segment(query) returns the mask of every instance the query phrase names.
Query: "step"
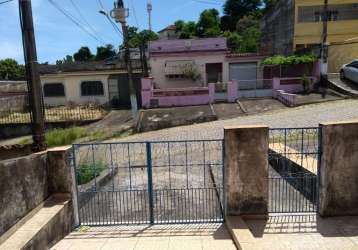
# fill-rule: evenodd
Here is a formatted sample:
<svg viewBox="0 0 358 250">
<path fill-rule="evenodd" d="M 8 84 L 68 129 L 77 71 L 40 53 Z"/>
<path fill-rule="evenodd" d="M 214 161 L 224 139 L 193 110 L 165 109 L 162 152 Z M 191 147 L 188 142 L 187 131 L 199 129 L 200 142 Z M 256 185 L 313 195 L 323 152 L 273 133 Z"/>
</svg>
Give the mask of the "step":
<svg viewBox="0 0 358 250">
<path fill-rule="evenodd" d="M 246 223 L 243 217 L 239 216 L 228 216 L 226 219 L 226 225 L 236 246 L 239 250 L 247 249 L 251 249 L 254 245 L 255 239 L 252 233 Z"/>
<path fill-rule="evenodd" d="M 48 249 L 60 240 L 70 232 L 72 228 L 71 219 L 71 209 L 69 205 L 70 197 L 67 195 L 57 194 L 52 196 L 33 210 L 26 216 L 22 219 L 3 235 L 0 238 L 0 249 L 8 250 L 23 249 Z"/>
</svg>

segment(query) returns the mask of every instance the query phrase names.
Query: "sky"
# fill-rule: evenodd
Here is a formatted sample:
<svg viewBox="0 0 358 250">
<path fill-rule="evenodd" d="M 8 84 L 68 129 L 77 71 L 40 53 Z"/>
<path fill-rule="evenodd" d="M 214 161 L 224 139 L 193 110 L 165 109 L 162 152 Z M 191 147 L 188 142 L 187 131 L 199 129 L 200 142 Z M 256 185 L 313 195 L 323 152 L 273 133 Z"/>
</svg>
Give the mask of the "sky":
<svg viewBox="0 0 358 250">
<path fill-rule="evenodd" d="M 107 19 L 98 12 L 101 8 L 101 2 L 107 12 L 113 7 L 114 0 L 52 0 L 59 6 L 81 23 L 85 30 L 95 35 L 96 39 L 80 28 L 50 3 L 51 0 L 32 0 L 32 4 L 37 50 L 38 60 L 40 63 L 46 62 L 53 63 L 69 54 L 71 55 L 75 52 L 82 46 L 87 46 L 91 49 L 92 53 L 96 53 L 96 47 L 102 45 L 107 44 L 120 45 L 122 38 L 115 31 Z M 153 9 L 152 14 L 152 26 L 154 31 L 158 31 L 179 19 L 196 21 L 203 10 L 210 8 L 216 8 L 221 11 L 224 0 L 152 0 Z M 0 5 L 0 59 L 9 58 L 13 58 L 20 63 L 24 62 L 23 55 L 22 42 L 18 11 L 18 0 Z M 136 26 L 142 29 L 148 29 L 148 16 L 146 10 L 146 4 L 147 0 L 124 0 L 124 4 L 129 10 L 128 24 L 131 26 Z"/>
</svg>

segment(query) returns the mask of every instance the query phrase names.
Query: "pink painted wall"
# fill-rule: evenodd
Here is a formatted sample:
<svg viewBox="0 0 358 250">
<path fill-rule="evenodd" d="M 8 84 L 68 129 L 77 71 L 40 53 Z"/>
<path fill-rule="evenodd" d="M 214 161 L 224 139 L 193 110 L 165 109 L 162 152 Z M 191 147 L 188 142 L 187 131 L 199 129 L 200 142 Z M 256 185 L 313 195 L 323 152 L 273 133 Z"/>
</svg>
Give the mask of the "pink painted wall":
<svg viewBox="0 0 358 250">
<path fill-rule="evenodd" d="M 188 106 L 197 105 L 203 105 L 215 102 L 215 83 L 209 83 L 208 87 L 188 88 L 182 88 L 160 89 L 153 89 L 153 78 L 142 78 L 142 90 L 141 94 L 142 98 L 142 106 L 145 108 L 152 108 L 151 102 L 156 102 L 156 107 Z M 238 83 L 235 81 L 228 83 L 227 90 L 227 102 L 235 102 L 238 98 Z"/>
<path fill-rule="evenodd" d="M 295 93 L 303 91 L 303 87 L 302 84 L 282 84 L 281 81 L 284 80 L 301 80 L 301 78 L 273 78 L 273 90 L 282 90 L 286 92 L 287 93 Z M 317 78 L 313 76 L 311 77 L 306 77 L 309 78 L 311 81 L 311 88 L 313 88 L 313 82 L 314 84 L 317 80 Z"/>
<path fill-rule="evenodd" d="M 238 82 L 235 80 L 232 81 L 227 83 L 227 101 L 230 103 L 236 102 L 236 101 L 238 98 Z"/>
</svg>

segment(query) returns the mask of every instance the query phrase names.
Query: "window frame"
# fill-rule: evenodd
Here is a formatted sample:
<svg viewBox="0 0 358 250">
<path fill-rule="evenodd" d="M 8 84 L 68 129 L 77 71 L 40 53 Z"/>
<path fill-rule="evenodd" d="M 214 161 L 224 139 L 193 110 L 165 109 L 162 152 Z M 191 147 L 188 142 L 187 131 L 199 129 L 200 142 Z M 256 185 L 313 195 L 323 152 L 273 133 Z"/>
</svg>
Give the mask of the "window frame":
<svg viewBox="0 0 358 250">
<path fill-rule="evenodd" d="M 85 97 L 98 96 L 105 96 L 105 91 L 104 84 L 102 80 L 84 80 L 86 81 L 81 81 L 80 87 L 80 91 L 81 97 Z M 102 87 L 102 91 L 101 92 L 103 93 L 97 94 L 84 94 L 83 88 L 83 84 L 88 83 L 94 83 L 92 82 L 100 83 Z"/>
<path fill-rule="evenodd" d="M 43 92 L 43 96 L 46 98 L 64 98 L 66 97 L 66 93 L 65 84 L 64 86 L 63 82 L 48 82 L 44 83 L 42 88 Z M 50 85 L 61 85 L 63 89 L 63 96 L 62 94 L 60 95 L 46 95 L 45 87 Z"/>
</svg>

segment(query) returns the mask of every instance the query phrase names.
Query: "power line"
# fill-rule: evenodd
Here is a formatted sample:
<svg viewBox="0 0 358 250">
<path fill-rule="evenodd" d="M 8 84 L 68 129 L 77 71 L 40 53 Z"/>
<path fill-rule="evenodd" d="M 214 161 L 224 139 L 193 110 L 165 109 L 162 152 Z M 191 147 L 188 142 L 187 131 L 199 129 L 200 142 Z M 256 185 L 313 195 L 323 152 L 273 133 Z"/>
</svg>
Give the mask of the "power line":
<svg viewBox="0 0 358 250">
<path fill-rule="evenodd" d="M 58 10 L 69 19 L 78 27 L 83 31 L 93 38 L 94 39 L 99 42 L 105 45 L 106 44 L 103 40 L 99 38 L 95 35 L 90 32 L 85 28 L 83 26 L 78 20 L 65 10 L 62 8 L 56 3 L 52 0 L 48 0 L 49 2 L 50 3 Z"/>
<path fill-rule="evenodd" d="M 139 27 L 139 25 L 136 13 L 134 5 L 133 0 L 131 0 L 131 4 L 133 12 L 133 13 L 137 27 Z"/>
<path fill-rule="evenodd" d="M 199 3 L 207 4 L 216 5 L 220 5 L 220 6 L 224 4 L 225 3 L 214 2 L 206 0 L 191 0 L 191 1 Z"/>
<path fill-rule="evenodd" d="M 0 2 L 0 6 L 2 4 L 4 4 L 15 0 L 5 0 L 7 1 Z"/>
<path fill-rule="evenodd" d="M 87 20 L 82 13 L 78 7 L 77 4 L 75 4 L 74 0 L 70 0 L 70 1 L 79 15 L 80 17 L 81 19 L 82 17 L 83 22 L 90 28 L 93 33 L 94 34 L 100 35 L 98 33 L 93 27 Z"/>
</svg>

